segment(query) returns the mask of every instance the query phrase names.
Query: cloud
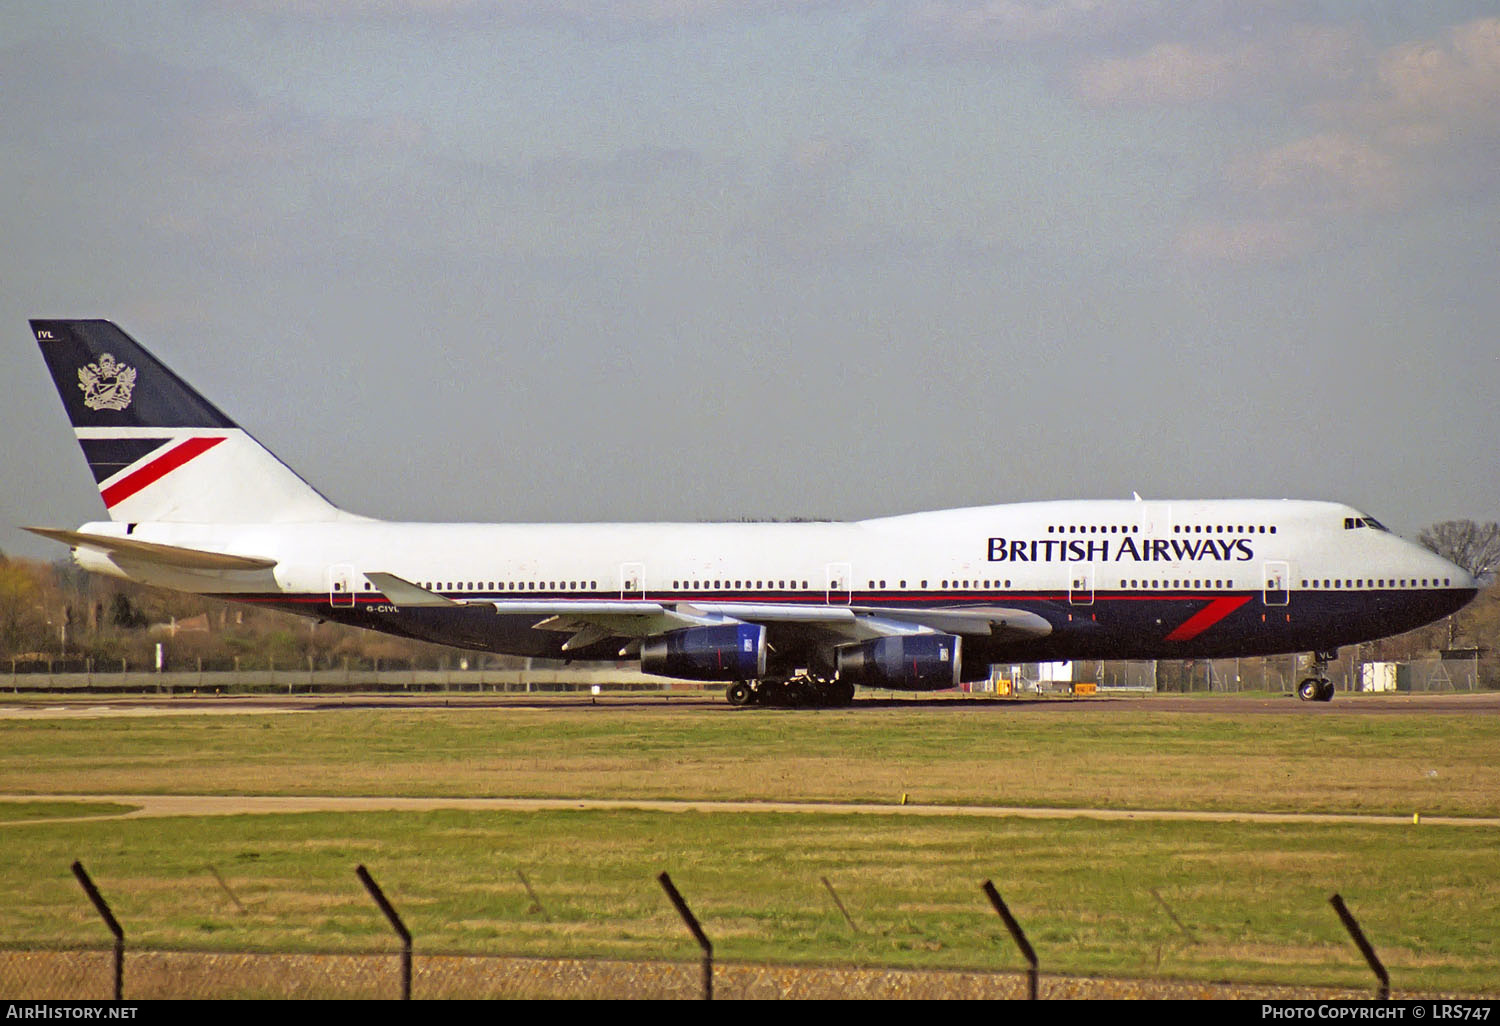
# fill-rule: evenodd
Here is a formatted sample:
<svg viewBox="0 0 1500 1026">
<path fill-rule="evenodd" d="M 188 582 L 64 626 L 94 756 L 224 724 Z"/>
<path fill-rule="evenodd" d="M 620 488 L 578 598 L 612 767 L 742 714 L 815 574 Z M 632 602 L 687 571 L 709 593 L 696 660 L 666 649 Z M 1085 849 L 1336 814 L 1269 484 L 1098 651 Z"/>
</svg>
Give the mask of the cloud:
<svg viewBox="0 0 1500 1026">
<path fill-rule="evenodd" d="M 533 161 L 525 175 L 529 184 L 538 188 L 640 188 L 665 180 L 695 175 L 704 170 L 704 161 L 697 151 L 685 148 L 646 145 L 621 150 L 607 157 L 555 156 Z"/>
<path fill-rule="evenodd" d="M 1500 18 L 1486 18 L 1453 27 L 1436 39 L 1394 46 L 1380 55 L 1373 81 L 1352 115 L 1370 131 L 1395 146 L 1413 148 L 1440 145 L 1477 133 L 1493 137 L 1500 133 Z"/>
<path fill-rule="evenodd" d="M 36 42 L 0 51 L 0 91 L 14 102 L 6 124 L 13 138 L 80 157 L 97 154 L 101 147 L 114 147 L 114 155 L 158 164 L 175 172 L 193 171 L 209 174 L 249 173 L 271 165 L 326 160 L 330 151 L 384 157 L 422 145 L 427 134 L 414 119 L 395 117 L 316 118 L 286 103 L 259 97 L 230 74 L 169 65 L 148 56 L 124 52 L 86 37 L 68 44 Z"/>
<path fill-rule="evenodd" d="M 612 0 L 602 3 L 595 0 L 219 0 L 225 11 L 278 20 L 361 22 L 395 21 L 430 24 L 442 22 L 562 25 L 584 32 L 655 28 L 708 23 L 729 18 L 766 15 L 828 5 L 831 0 Z"/>
<path fill-rule="evenodd" d="M 1167 5 L 1157 0 L 931 0 L 913 5 L 902 20 L 902 28 L 931 48 L 952 55 L 976 56 L 1016 47 L 1077 40 L 1105 38 L 1158 17 Z"/>
<path fill-rule="evenodd" d="M 1077 95 L 1089 105 L 1104 107 L 1160 105 L 1192 105 L 1229 100 L 1280 103 L 1322 94 L 1354 79 L 1369 49 L 1358 29 L 1337 26 L 1292 24 L 1275 27 L 1272 38 L 1239 39 L 1225 38 L 1197 41 L 1176 40 L 1160 42 L 1139 53 L 1082 60 L 1070 76 Z"/>
<path fill-rule="evenodd" d="M 1281 260 L 1301 252 L 1310 244 L 1305 227 L 1293 221 L 1250 218 L 1206 218 L 1191 222 L 1181 229 L 1175 241 L 1175 248 L 1179 254 L 1193 261 L 1246 263 Z"/>
<path fill-rule="evenodd" d="M 779 156 L 772 181 L 743 219 L 739 235 L 755 249 L 776 259 L 807 260 L 869 251 L 878 246 L 871 233 L 880 231 L 862 221 L 847 199 L 849 182 L 865 152 L 865 145 L 856 138 L 827 133 L 793 140 Z"/>
<path fill-rule="evenodd" d="M 1284 209 L 1323 214 L 1395 208 L 1407 192 L 1402 173 L 1390 153 L 1366 140 L 1344 132 L 1331 132 L 1310 136 L 1257 154 L 1229 174 L 1243 189 L 1257 193 Z"/>
<path fill-rule="evenodd" d="M 1178 233 L 1178 251 L 1198 259 L 1282 258 L 1302 247 L 1341 237 L 1353 217 L 1396 215 L 1459 196 L 1492 195 L 1500 170 L 1500 18 L 1481 18 L 1447 28 L 1430 37 L 1375 48 L 1354 27 L 1297 29 L 1276 46 L 1263 41 L 1232 49 L 1161 43 L 1138 55 L 1092 61 L 1078 71 L 1075 81 L 1081 99 L 1098 106 L 1203 106 L 1231 99 L 1255 109 L 1282 107 L 1282 118 L 1305 127 L 1301 135 L 1227 160 L 1217 187 L 1206 193 L 1208 211 Z"/>
<path fill-rule="evenodd" d="M 1253 75 L 1256 64 L 1244 53 L 1218 52 L 1177 43 L 1162 43 L 1137 56 L 1105 59 L 1084 65 L 1075 72 L 1074 80 L 1078 94 L 1089 103 L 1102 106 L 1137 104 L 1173 104 L 1196 103 L 1222 97 Z"/>
</svg>

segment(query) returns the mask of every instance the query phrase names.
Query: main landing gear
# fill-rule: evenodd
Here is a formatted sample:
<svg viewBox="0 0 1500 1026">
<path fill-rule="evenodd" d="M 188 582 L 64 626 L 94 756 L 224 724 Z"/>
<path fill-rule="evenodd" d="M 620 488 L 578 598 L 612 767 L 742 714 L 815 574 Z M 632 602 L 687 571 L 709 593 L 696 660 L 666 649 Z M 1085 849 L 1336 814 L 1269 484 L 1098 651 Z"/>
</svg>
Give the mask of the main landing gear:
<svg viewBox="0 0 1500 1026">
<path fill-rule="evenodd" d="M 1306 701 L 1330 702 L 1334 695 L 1333 683 L 1326 677 L 1327 664 L 1336 658 L 1336 652 L 1313 652 L 1309 660 L 1309 669 L 1312 675 L 1302 680 L 1297 688 L 1299 700 Z"/>
<path fill-rule="evenodd" d="M 740 707 L 755 705 L 795 708 L 828 707 L 843 707 L 852 704 L 855 691 L 854 685 L 838 681 L 803 674 L 792 678 L 781 680 L 735 681 L 726 688 L 726 698 L 731 706 Z"/>
</svg>

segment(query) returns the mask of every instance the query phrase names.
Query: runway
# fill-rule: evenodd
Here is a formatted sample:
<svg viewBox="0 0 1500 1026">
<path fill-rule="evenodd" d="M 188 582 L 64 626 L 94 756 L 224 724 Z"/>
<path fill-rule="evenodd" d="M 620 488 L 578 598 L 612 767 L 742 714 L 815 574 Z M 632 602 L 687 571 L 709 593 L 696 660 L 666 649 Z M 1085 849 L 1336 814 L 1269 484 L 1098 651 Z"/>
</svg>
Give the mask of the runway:
<svg viewBox="0 0 1500 1026">
<path fill-rule="evenodd" d="M 858 714 L 888 709 L 922 710 L 940 714 L 991 716 L 1042 714 L 1063 710 L 1094 710 L 1103 715 L 1120 708 L 1179 714 L 1234 715 L 1310 715 L 1321 716 L 1389 714 L 1500 715 L 1500 692 L 1359 694 L 1339 693 L 1333 702 L 1300 702 L 1292 694 L 1174 694 L 1020 698 L 941 693 L 920 696 L 891 697 L 889 693 L 862 691 L 851 706 L 841 709 L 790 710 L 753 707 L 733 709 L 715 692 L 607 693 L 596 698 L 586 694 L 476 693 L 245 695 L 82 695 L 75 699 L 0 698 L 0 719 L 78 718 L 299 713 L 356 709 L 427 710 L 520 710 L 565 712 L 627 710 L 748 716 Z"/>
</svg>

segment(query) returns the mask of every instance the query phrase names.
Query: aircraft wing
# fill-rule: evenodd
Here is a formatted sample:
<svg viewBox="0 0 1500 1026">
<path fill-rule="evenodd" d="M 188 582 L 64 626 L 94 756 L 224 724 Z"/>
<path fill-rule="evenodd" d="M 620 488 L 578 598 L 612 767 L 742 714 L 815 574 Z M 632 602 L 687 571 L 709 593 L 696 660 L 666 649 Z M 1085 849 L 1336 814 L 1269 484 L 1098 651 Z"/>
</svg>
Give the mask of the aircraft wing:
<svg viewBox="0 0 1500 1026">
<path fill-rule="evenodd" d="M 454 600 L 388 573 L 371 572 L 364 574 L 396 606 L 437 607 L 483 607 L 499 614 L 539 616 L 532 628 L 572 634 L 562 647 L 564 651 L 581 649 L 611 638 L 642 639 L 684 628 L 741 622 L 824 635 L 836 643 L 864 641 L 887 636 L 941 633 L 1017 641 L 1050 634 L 1051 626 L 1043 617 L 1026 611 L 996 606 L 979 606 L 935 610 L 839 606 L 816 604 L 658 602 L 647 600 L 557 600 L 493 599 Z"/>
<path fill-rule="evenodd" d="M 76 548 L 86 548 L 143 562 L 176 569 L 197 570 L 232 570 L 245 571 L 269 569 L 277 565 L 276 559 L 230 554 L 143 541 L 134 538 L 97 535 L 81 532 L 49 528 L 27 527 L 27 531 Z"/>
</svg>

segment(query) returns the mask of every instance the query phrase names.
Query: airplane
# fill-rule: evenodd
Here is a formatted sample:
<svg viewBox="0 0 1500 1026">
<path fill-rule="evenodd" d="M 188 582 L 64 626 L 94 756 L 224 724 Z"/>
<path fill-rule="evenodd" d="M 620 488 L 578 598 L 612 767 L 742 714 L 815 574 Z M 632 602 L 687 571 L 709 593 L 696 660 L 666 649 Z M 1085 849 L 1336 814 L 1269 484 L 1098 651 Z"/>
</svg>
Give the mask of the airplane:
<svg viewBox="0 0 1500 1026">
<path fill-rule="evenodd" d="M 260 606 L 471 650 L 568 660 L 637 660 L 644 673 L 725 685 L 729 705 L 849 705 L 859 686 L 916 692 L 944 690 L 989 677 L 991 664 L 1073 660 L 1179 660 L 1310 652 L 1299 698 L 1327 702 L 1334 694 L 1325 672 L 1338 647 L 1415 629 L 1463 608 L 1478 591 L 1472 575 L 1345 504 L 1295 500 L 1051 501 L 943 510 L 847 522 L 464 524 L 387 522 L 341 510 L 109 320 L 40 319 L 29 322 L 111 519 L 71 529 L 27 528 L 66 545 L 83 569 L 149 585 Z"/>
</svg>

